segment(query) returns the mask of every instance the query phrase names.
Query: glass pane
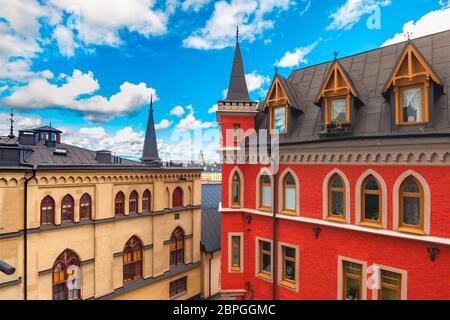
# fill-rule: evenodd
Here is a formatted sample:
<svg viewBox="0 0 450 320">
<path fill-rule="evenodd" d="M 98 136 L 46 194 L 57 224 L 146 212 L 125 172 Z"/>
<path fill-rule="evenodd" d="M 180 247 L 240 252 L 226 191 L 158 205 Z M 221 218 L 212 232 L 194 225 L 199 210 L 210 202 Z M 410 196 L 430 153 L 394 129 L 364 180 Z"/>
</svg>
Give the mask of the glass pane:
<svg viewBox="0 0 450 320">
<path fill-rule="evenodd" d="M 262 175 L 262 182 L 268 184 L 272 183 L 271 182 L 271 180 L 269 176 L 268 175 L 264 175 L 263 177 Z"/>
<path fill-rule="evenodd" d="M 346 283 L 346 287 L 345 298 L 347 300 L 360 300 L 360 281 L 356 279 L 348 278 L 345 279 Z"/>
<path fill-rule="evenodd" d="M 345 265 L 345 272 L 351 274 L 357 275 L 360 276 L 361 274 L 362 265 L 350 262 L 346 262 Z"/>
<path fill-rule="evenodd" d="M 272 111 L 274 112 L 273 119 L 273 129 L 278 132 L 285 132 L 286 127 L 285 120 L 285 108 L 276 108 Z"/>
<path fill-rule="evenodd" d="M 420 199 L 415 197 L 414 198 L 410 197 L 404 197 L 403 200 L 403 224 L 405 224 L 415 226 L 420 226 Z"/>
<path fill-rule="evenodd" d="M 331 121 L 345 122 L 346 118 L 346 99 L 335 99 L 331 101 Z"/>
<path fill-rule="evenodd" d="M 422 121 L 422 107 L 421 88 L 410 88 L 412 89 L 407 89 L 403 91 L 403 122 L 418 122 Z"/>
<path fill-rule="evenodd" d="M 381 300 L 398 300 L 398 292 L 389 288 L 382 288 L 381 291 Z"/>
<path fill-rule="evenodd" d="M 266 251 L 271 251 L 271 244 L 268 242 L 262 241 L 262 249 Z"/>
<path fill-rule="evenodd" d="M 331 186 L 334 188 L 343 188 L 343 184 L 342 180 L 339 176 L 335 175 L 332 179 Z"/>
<path fill-rule="evenodd" d="M 233 250 L 233 265 L 239 265 L 239 257 L 240 259 L 239 249 L 238 247 L 234 247 Z"/>
<path fill-rule="evenodd" d="M 239 203 L 239 186 L 237 182 L 234 182 L 233 187 L 233 202 L 235 203 Z"/>
<path fill-rule="evenodd" d="M 293 210 L 293 212 L 296 208 L 295 203 L 296 190 L 293 188 L 286 188 L 285 191 L 285 208 L 283 209 L 289 210 Z"/>
<path fill-rule="evenodd" d="M 262 191 L 262 206 L 267 207 L 271 207 L 272 190 L 270 186 L 263 186 Z"/>
<path fill-rule="evenodd" d="M 294 177 L 290 174 L 288 174 L 285 179 L 286 179 L 286 180 L 285 184 L 288 185 L 295 186 L 295 182 Z"/>
<path fill-rule="evenodd" d="M 407 181 L 404 186 L 403 191 L 409 193 L 419 193 L 420 191 L 420 190 L 416 182 L 413 178 L 409 177 Z"/>
<path fill-rule="evenodd" d="M 295 281 L 295 262 L 286 260 L 285 263 L 284 278 L 288 280 Z"/>
<path fill-rule="evenodd" d="M 270 273 L 271 271 L 271 256 L 267 254 L 263 254 L 262 259 L 262 271 L 267 272 L 265 273 Z"/>
<path fill-rule="evenodd" d="M 381 274 L 382 283 L 391 285 L 396 286 L 398 287 L 400 284 L 401 275 L 397 273 L 383 270 L 382 269 Z"/>
<path fill-rule="evenodd" d="M 373 177 L 369 177 L 366 181 L 365 188 L 365 190 L 372 190 L 377 191 L 379 190 L 378 185 L 376 181 Z"/>
<path fill-rule="evenodd" d="M 285 248 L 285 256 L 290 258 L 294 258 L 295 260 L 295 250 L 294 248 L 286 247 Z"/>
<path fill-rule="evenodd" d="M 365 201 L 364 208 L 365 206 L 364 219 L 367 220 L 372 220 L 376 221 L 379 220 L 380 215 L 379 212 L 379 195 L 367 194 L 365 194 Z"/>
<path fill-rule="evenodd" d="M 334 215 L 339 216 L 343 216 L 344 214 L 344 193 L 342 192 L 338 192 L 335 191 L 331 192 L 331 214 Z"/>
</svg>

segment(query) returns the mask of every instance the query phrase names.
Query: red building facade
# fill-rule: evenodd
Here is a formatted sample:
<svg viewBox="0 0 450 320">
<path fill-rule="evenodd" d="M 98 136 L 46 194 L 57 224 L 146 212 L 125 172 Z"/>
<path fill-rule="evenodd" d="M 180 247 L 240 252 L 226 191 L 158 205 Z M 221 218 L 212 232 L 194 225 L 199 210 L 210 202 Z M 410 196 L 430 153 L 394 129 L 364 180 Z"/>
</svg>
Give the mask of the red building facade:
<svg viewBox="0 0 450 320">
<path fill-rule="evenodd" d="M 221 286 L 224 293 L 243 295 L 248 299 L 450 299 L 450 105 L 446 94 L 450 81 L 450 43 L 450 31 L 293 71 L 288 79 L 276 74 L 265 101 L 259 103 L 251 102 L 248 96 L 239 45 L 237 44 L 228 94 L 224 101 L 219 101 L 217 114 L 222 130 L 223 179 L 222 202 L 222 249 Z M 271 171 L 268 164 L 252 163 L 252 156 L 248 157 L 253 129 L 257 133 L 266 129 L 268 137 L 279 134 L 279 170 Z M 238 157 L 242 150 L 248 151 L 243 160 Z M 261 135 L 257 144 L 261 146 Z"/>
</svg>

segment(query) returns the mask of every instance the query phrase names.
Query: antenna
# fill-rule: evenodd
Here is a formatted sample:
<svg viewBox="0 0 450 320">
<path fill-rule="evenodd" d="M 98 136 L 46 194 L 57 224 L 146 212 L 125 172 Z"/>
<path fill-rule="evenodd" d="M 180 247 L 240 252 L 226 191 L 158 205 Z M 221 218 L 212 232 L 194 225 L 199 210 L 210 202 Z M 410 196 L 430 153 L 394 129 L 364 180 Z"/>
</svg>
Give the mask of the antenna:
<svg viewBox="0 0 450 320">
<path fill-rule="evenodd" d="M 239 40 L 239 26 L 236 26 L 236 41 L 238 44 Z"/>
<path fill-rule="evenodd" d="M 13 109 L 11 109 L 10 118 L 10 133 L 8 137 L 12 139 L 13 138 L 15 138 L 14 133 L 14 116 Z"/>
<path fill-rule="evenodd" d="M 332 53 L 335 60 L 337 60 L 337 57 L 339 53 L 338 51 L 333 51 L 333 53 Z"/>
<path fill-rule="evenodd" d="M 409 31 L 408 31 L 404 33 L 405 39 L 406 37 L 408 41 L 410 41 L 413 34 L 413 32 Z"/>
</svg>

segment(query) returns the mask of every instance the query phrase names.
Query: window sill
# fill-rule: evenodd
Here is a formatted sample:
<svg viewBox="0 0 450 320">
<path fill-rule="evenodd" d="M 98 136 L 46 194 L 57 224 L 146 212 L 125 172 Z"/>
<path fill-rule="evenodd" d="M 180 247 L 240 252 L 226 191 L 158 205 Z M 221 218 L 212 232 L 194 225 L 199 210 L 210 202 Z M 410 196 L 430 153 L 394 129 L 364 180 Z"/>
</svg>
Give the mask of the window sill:
<svg viewBox="0 0 450 320">
<path fill-rule="evenodd" d="M 328 216 L 327 215 L 326 220 L 336 222 L 345 223 L 347 222 L 345 218 L 345 217 L 332 216 Z"/>
<path fill-rule="evenodd" d="M 383 227 L 381 223 L 382 222 L 375 222 L 365 221 L 361 221 L 360 224 L 361 226 L 375 228 L 379 229 L 383 229 Z"/>
<path fill-rule="evenodd" d="M 239 205 L 232 205 L 231 208 L 236 209 L 241 209 L 241 206 Z"/>
<path fill-rule="evenodd" d="M 425 235 L 425 234 L 424 230 L 420 228 L 409 227 L 403 226 L 399 226 L 401 227 L 398 227 L 397 231 L 413 234 L 420 235 Z"/>
<path fill-rule="evenodd" d="M 399 126 L 408 126 L 421 125 L 425 125 L 429 122 L 425 121 L 423 122 L 401 122 L 396 124 Z"/>
<path fill-rule="evenodd" d="M 188 293 L 186 292 L 188 291 L 184 291 L 179 293 L 178 293 L 175 295 L 169 297 L 170 300 L 174 300 Z"/>
<path fill-rule="evenodd" d="M 237 273 L 241 272 L 241 268 L 239 267 L 240 268 L 235 267 L 231 267 L 230 272 L 235 273 Z"/>
<path fill-rule="evenodd" d="M 271 282 L 272 280 L 272 275 L 264 272 L 261 272 L 257 274 L 257 278 L 258 277 L 264 280 L 269 281 Z"/>
<path fill-rule="evenodd" d="M 295 216 L 298 214 L 294 211 L 282 210 L 284 211 L 279 212 L 282 214 L 291 216 Z"/>
<path fill-rule="evenodd" d="M 266 207 L 259 207 L 258 210 L 266 212 L 272 212 L 272 208 Z"/>
<path fill-rule="evenodd" d="M 292 290 L 297 290 L 296 283 L 288 280 L 281 280 L 279 284 L 282 286 Z"/>
</svg>

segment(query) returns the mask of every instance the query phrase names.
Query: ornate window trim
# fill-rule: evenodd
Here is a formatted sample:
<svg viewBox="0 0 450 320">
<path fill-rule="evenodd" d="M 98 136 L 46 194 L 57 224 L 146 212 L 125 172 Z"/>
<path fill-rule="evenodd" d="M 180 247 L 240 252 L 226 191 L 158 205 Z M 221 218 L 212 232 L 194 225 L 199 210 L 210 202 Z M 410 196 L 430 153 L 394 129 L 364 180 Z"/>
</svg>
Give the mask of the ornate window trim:
<svg viewBox="0 0 450 320">
<path fill-rule="evenodd" d="M 429 186 L 426 180 L 423 176 L 416 172 L 412 170 L 407 170 L 399 176 L 394 184 L 393 191 L 393 228 L 394 230 L 412 233 L 430 235 L 430 223 L 431 201 L 431 195 Z M 400 202 L 400 188 L 402 187 L 403 183 L 409 176 L 411 176 L 416 179 L 422 189 L 422 194 L 421 198 L 422 202 L 423 212 L 422 226 L 420 228 L 410 227 L 401 227 L 400 220 Z"/>
<path fill-rule="evenodd" d="M 273 176 L 267 168 L 261 168 L 256 178 L 256 184 L 257 188 L 256 197 L 256 203 L 255 208 L 256 208 L 263 211 L 272 211 L 274 203 L 273 202 L 273 187 L 274 185 Z M 270 201 L 272 206 L 268 207 L 264 207 L 262 204 L 262 183 L 263 185 L 262 178 L 263 176 L 267 176 L 270 178 L 271 196 Z"/>
<path fill-rule="evenodd" d="M 299 216 L 300 214 L 300 183 L 295 171 L 290 168 L 285 168 L 280 175 L 278 182 L 278 210 L 281 214 L 285 214 Z M 295 198 L 296 204 L 296 208 L 295 212 L 288 211 L 284 210 L 284 188 L 285 178 L 288 173 L 292 175 L 295 181 L 296 194 Z"/>
<path fill-rule="evenodd" d="M 356 224 L 372 227 L 381 227 L 387 230 L 387 213 L 388 201 L 387 197 L 388 193 L 386 184 L 382 176 L 372 169 L 369 169 L 362 174 L 360 176 L 356 182 L 355 191 L 355 218 Z M 364 214 L 363 209 L 363 193 L 362 189 L 364 186 L 363 184 L 369 176 L 373 176 L 377 181 L 379 185 L 380 189 L 381 203 L 381 224 L 365 222 L 363 221 L 362 216 Z"/>
<path fill-rule="evenodd" d="M 230 208 L 239 208 L 244 207 L 244 191 L 245 185 L 244 176 L 241 170 L 236 165 L 231 171 L 229 175 L 228 188 L 228 203 Z M 239 204 L 233 203 L 233 179 L 235 174 L 237 174 L 239 178 Z"/>
<path fill-rule="evenodd" d="M 244 269 L 244 233 L 242 232 L 232 232 L 228 233 L 228 272 L 233 273 L 243 273 Z M 232 238 L 234 237 L 239 237 L 240 242 L 239 245 L 240 252 L 239 253 L 239 267 L 234 267 L 232 263 L 233 259 L 233 247 Z"/>
<path fill-rule="evenodd" d="M 323 214 L 323 219 L 328 220 L 340 222 L 350 223 L 350 194 L 351 190 L 349 181 L 346 175 L 339 169 L 335 168 L 328 173 L 325 177 L 323 181 L 323 194 L 322 198 Z M 336 219 L 329 216 L 329 207 L 330 203 L 329 194 L 329 186 L 331 179 L 335 174 L 340 176 L 344 184 L 344 219 Z"/>
</svg>

